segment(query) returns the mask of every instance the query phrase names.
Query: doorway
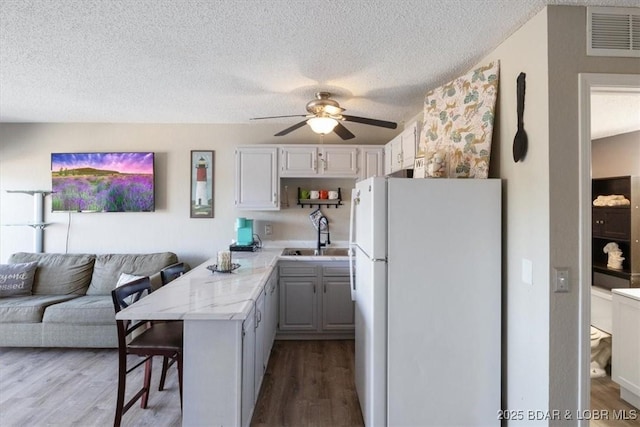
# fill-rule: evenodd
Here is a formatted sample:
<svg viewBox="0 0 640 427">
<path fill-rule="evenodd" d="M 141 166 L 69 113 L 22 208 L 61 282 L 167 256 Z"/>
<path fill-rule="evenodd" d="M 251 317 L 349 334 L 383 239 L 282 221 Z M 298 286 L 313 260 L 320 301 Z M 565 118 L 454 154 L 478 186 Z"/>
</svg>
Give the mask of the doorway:
<svg viewBox="0 0 640 427">
<path fill-rule="evenodd" d="M 580 347 L 579 362 L 580 366 L 579 397 L 578 407 L 584 412 L 590 409 L 590 395 L 591 389 L 590 366 L 591 286 L 592 255 L 591 240 L 592 231 L 591 204 L 592 137 L 591 133 L 592 115 L 591 97 L 594 92 L 603 90 L 636 93 L 640 96 L 640 75 L 604 74 L 592 74 L 584 73 L 579 75 L 579 123 L 580 157 L 579 161 L 580 181 L 580 263 L 579 279 L 580 287 L 579 293 L 580 303 L 579 317 L 580 325 Z M 582 425 L 588 425 L 588 421 L 581 421 Z"/>
</svg>

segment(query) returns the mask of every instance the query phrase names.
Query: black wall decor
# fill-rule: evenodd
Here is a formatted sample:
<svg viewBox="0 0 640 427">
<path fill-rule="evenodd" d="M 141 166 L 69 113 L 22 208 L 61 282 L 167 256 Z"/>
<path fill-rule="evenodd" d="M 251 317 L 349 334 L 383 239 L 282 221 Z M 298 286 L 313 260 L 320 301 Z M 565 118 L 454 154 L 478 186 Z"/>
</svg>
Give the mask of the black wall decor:
<svg viewBox="0 0 640 427">
<path fill-rule="evenodd" d="M 528 144 L 528 139 L 523 123 L 524 102 L 525 98 L 525 90 L 526 86 L 525 81 L 526 73 L 521 72 L 517 78 L 517 131 L 514 139 L 513 150 L 513 157 L 515 162 L 523 160 L 526 155 Z"/>
</svg>

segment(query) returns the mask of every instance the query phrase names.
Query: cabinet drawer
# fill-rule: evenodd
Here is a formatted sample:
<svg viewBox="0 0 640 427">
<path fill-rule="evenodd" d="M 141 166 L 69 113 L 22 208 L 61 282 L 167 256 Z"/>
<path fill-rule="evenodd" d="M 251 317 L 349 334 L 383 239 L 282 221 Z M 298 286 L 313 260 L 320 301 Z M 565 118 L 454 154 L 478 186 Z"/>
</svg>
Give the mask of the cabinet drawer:
<svg viewBox="0 0 640 427">
<path fill-rule="evenodd" d="M 348 264 L 343 264 L 341 263 L 336 265 L 324 265 L 322 268 L 322 272 L 323 276 L 349 276 L 349 269 Z"/>
<path fill-rule="evenodd" d="M 281 277 L 286 276 L 317 276 L 317 270 L 315 265 L 306 264 L 302 262 L 292 262 L 294 263 L 289 263 L 279 266 L 279 273 Z"/>
</svg>

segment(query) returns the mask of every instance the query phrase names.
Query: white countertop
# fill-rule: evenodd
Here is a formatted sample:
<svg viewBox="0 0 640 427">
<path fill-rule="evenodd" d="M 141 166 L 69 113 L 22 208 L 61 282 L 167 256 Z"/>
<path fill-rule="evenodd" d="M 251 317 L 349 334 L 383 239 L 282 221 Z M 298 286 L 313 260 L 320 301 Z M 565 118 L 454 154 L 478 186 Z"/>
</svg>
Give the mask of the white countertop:
<svg viewBox="0 0 640 427">
<path fill-rule="evenodd" d="M 616 289 L 612 289 L 612 293 L 617 294 L 633 299 L 640 301 L 640 288 L 614 288 Z"/>
<path fill-rule="evenodd" d="M 241 266 L 231 273 L 213 273 L 205 267 L 217 263 L 216 259 L 212 258 L 118 313 L 116 319 L 159 320 L 244 320 L 249 313 L 279 259 L 303 261 L 344 261 L 349 257 L 335 256 L 281 256 L 283 247 L 264 248 L 256 252 L 233 252 L 232 262 Z"/>
</svg>

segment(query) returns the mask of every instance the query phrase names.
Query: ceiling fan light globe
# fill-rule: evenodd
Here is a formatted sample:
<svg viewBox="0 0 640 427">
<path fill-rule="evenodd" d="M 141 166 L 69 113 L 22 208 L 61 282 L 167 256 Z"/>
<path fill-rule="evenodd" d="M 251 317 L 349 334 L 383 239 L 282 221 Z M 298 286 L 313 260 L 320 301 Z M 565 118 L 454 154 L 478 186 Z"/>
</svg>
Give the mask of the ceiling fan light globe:
<svg viewBox="0 0 640 427">
<path fill-rule="evenodd" d="M 331 133 L 338 124 L 337 120 L 329 117 L 313 117 L 315 118 L 310 118 L 307 122 L 311 128 L 313 132 L 318 134 L 325 135 Z"/>
</svg>

